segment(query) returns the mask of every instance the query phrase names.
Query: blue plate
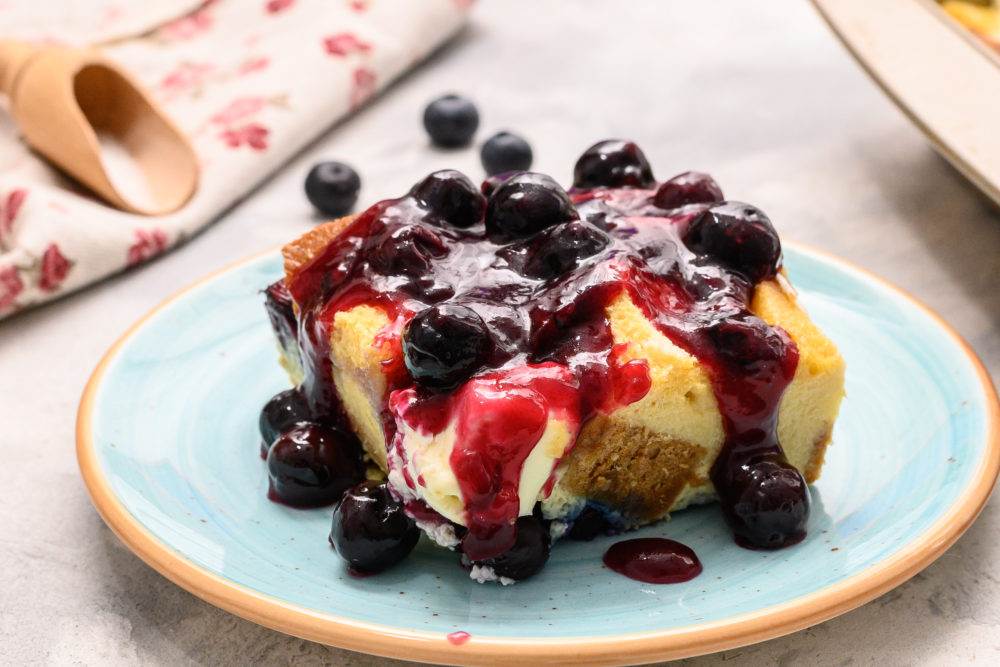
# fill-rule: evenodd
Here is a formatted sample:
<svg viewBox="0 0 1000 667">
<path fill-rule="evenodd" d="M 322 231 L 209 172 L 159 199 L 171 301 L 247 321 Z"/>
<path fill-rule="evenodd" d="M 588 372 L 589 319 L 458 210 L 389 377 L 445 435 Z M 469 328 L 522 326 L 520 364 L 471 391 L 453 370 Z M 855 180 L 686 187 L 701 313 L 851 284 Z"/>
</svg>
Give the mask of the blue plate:
<svg viewBox="0 0 1000 667">
<path fill-rule="evenodd" d="M 659 586 L 629 580 L 601 566 L 601 554 L 615 539 L 557 543 L 547 568 L 528 583 L 509 587 L 475 584 L 456 563 L 456 556 L 422 541 L 408 560 L 386 573 L 354 580 L 327 543 L 331 509 L 294 510 L 266 500 L 267 474 L 258 452 L 257 416 L 262 403 L 289 384 L 280 367 L 259 291 L 283 274 L 277 252 L 255 257 L 200 282 L 162 305 L 127 333 L 100 363 L 86 390 L 79 413 L 78 448 L 81 470 L 95 504 L 112 529 L 141 557 L 176 583 L 217 605 L 268 626 L 317 641 L 378 654 L 440 662 L 572 661 L 576 664 L 642 662 L 720 650 L 793 631 L 851 609 L 909 578 L 943 552 L 969 525 L 989 497 L 1000 463 L 996 393 L 979 361 L 946 324 L 910 298 L 871 275 L 815 251 L 787 245 L 785 265 L 813 319 L 839 346 L 847 362 L 847 393 L 821 479 L 813 487 L 814 509 L 805 542 L 773 553 L 737 548 L 715 505 L 688 509 L 638 535 L 671 537 L 691 546 L 703 560 L 704 573 L 688 583 Z M 471 635 L 466 643 L 454 643 L 457 630 Z"/>
</svg>

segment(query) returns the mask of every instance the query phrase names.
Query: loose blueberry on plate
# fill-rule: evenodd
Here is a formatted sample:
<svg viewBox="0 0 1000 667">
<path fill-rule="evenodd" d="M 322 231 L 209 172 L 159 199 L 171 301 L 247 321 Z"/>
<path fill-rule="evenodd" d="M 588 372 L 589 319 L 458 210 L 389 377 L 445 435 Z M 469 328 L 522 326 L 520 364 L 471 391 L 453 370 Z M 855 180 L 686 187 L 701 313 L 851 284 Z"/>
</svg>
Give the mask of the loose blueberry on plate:
<svg viewBox="0 0 1000 667">
<path fill-rule="evenodd" d="M 417 202 L 435 216 L 457 227 L 466 228 L 482 220 L 486 205 L 486 199 L 465 175 L 455 170 L 441 170 L 431 174 L 413 188 L 411 194 Z"/>
<path fill-rule="evenodd" d="M 583 259 L 600 253 L 611 241 L 608 235 L 590 224 L 580 221 L 572 221 L 549 228 L 533 239 L 524 268 L 525 275 L 537 278 L 548 279 L 560 276 L 576 268 Z"/>
<path fill-rule="evenodd" d="M 406 366 L 416 381 L 425 386 L 442 389 L 454 387 L 470 377 L 486 362 L 493 346 L 488 328 L 480 316 L 469 307 L 446 303 L 431 307 L 417 314 L 406 326 L 402 334 L 402 347 Z"/>
<path fill-rule="evenodd" d="M 742 274 L 755 284 L 776 274 L 781 255 L 781 245 L 777 234 L 768 217 L 754 206 L 738 202 L 723 202 L 697 215 L 690 223 L 683 236 L 684 243 L 694 252 L 709 257 L 723 266 Z"/>
<path fill-rule="evenodd" d="M 723 201 L 724 197 L 721 188 L 711 176 L 702 172 L 690 171 L 678 175 L 661 184 L 653 198 L 654 205 L 660 208 L 668 210 L 691 204 L 702 203 L 714 203 Z"/>
<path fill-rule="evenodd" d="M 413 549 L 419 539 L 419 530 L 412 519 L 405 514 L 402 504 L 392 496 L 386 482 L 377 482 L 369 480 L 361 483 L 345 491 L 333 515 L 330 541 L 338 553 L 355 570 L 366 573 L 380 572 L 403 560 Z"/>
<path fill-rule="evenodd" d="M 270 447 L 267 458 L 267 466 L 273 495 L 278 500 L 294 507 L 317 507 L 331 504 L 337 500 L 346 489 L 364 478 L 364 468 L 360 454 L 360 445 L 352 435 L 318 424 L 300 424 L 281 434 Z"/>
<path fill-rule="evenodd" d="M 302 393 L 296 387 L 281 392 L 270 399 L 264 406 L 261 411 L 258 422 L 262 443 L 262 454 L 266 457 L 267 451 L 276 438 L 296 424 L 313 421 L 313 416 Z"/>
<path fill-rule="evenodd" d="M 623 140 L 605 140 L 592 146 L 585 151 L 576 163 L 574 171 L 574 189 L 588 189 L 600 187 L 628 187 L 647 188 L 652 186 L 654 180 L 651 168 L 645 156 L 634 142 Z"/>
<path fill-rule="evenodd" d="M 479 125 L 479 114 L 474 104 L 466 98 L 453 94 L 449 94 L 432 101 L 425 109 L 423 117 L 424 127 L 435 144 L 444 147 L 455 147 L 468 144 Z"/>
<path fill-rule="evenodd" d="M 488 235 L 497 240 L 508 240 L 529 236 L 553 225 L 578 219 L 578 215 L 567 193 L 549 176 L 532 172 L 523 172 L 514 175 L 495 190 L 490 198 L 486 213 L 486 227 Z"/>
<path fill-rule="evenodd" d="M 354 169 L 344 163 L 332 161 L 315 164 L 309 172 L 305 181 L 305 191 L 308 199 L 314 207 L 324 214 L 331 216 L 341 216 L 347 214 L 356 203 L 361 185 L 360 177 Z"/>
<path fill-rule="evenodd" d="M 477 562 L 478 565 L 491 567 L 496 575 L 519 581 L 525 580 L 537 573 L 548 561 L 550 550 L 550 534 L 546 523 L 532 516 L 523 516 L 516 520 L 517 538 L 513 547 L 499 556 Z"/>
<path fill-rule="evenodd" d="M 531 166 L 533 159 L 532 149 L 528 142 L 519 136 L 509 132 L 504 131 L 491 136 L 483 145 L 481 151 L 481 159 L 484 169 L 489 176 L 507 172 L 522 171 L 528 170 Z"/>
<path fill-rule="evenodd" d="M 737 481 L 731 488 L 735 496 L 722 505 L 738 544 L 747 548 L 766 549 L 775 549 L 794 544 L 805 536 L 810 504 L 810 495 L 806 484 L 800 472 L 785 461 L 768 458 L 743 466 Z"/>
</svg>

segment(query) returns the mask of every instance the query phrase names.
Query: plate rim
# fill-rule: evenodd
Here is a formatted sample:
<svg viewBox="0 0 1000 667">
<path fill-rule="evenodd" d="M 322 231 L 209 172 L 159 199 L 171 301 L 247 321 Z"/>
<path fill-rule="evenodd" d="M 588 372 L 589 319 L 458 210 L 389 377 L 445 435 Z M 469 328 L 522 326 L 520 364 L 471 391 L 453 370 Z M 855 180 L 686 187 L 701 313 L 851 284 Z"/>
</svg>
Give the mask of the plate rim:
<svg viewBox="0 0 1000 667">
<path fill-rule="evenodd" d="M 842 581 L 786 602 L 726 619 L 660 631 L 587 637 L 528 639 L 509 637 L 472 637 L 462 646 L 450 643 L 445 633 L 401 629 L 315 611 L 253 590 L 197 564 L 170 547 L 139 522 L 117 497 L 101 470 L 91 429 L 97 392 L 108 367 L 123 346 L 156 314 L 203 284 L 276 251 L 277 247 L 256 253 L 205 276 L 166 299 L 128 328 L 102 357 L 85 386 L 76 420 L 76 450 L 80 471 L 91 501 L 112 532 L 139 558 L 169 580 L 212 605 L 266 627 L 324 644 L 386 657 L 452 664 L 504 664 L 513 659 L 577 665 L 632 664 L 688 657 L 743 646 L 788 634 L 834 617 L 858 607 L 903 583 L 937 559 L 968 529 L 988 501 L 1000 471 L 1000 403 L 992 379 L 975 352 L 944 319 L 907 292 L 863 267 L 824 251 L 796 242 L 783 241 L 784 245 L 819 260 L 838 265 L 888 289 L 929 316 L 954 341 L 975 369 L 986 404 L 988 424 L 983 462 L 947 512 L 899 552 Z"/>
</svg>

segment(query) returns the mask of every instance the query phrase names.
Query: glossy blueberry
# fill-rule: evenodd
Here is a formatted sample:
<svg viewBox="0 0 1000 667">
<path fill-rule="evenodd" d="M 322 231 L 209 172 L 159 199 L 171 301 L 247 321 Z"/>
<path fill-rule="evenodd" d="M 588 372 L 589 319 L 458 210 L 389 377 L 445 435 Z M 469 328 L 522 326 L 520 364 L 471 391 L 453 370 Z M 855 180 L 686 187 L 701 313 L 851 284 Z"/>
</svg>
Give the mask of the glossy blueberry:
<svg viewBox="0 0 1000 667">
<path fill-rule="evenodd" d="M 602 141 L 588 148 L 577 161 L 574 171 L 574 188 L 587 189 L 602 187 L 627 187 L 648 188 L 653 185 L 654 180 L 651 168 L 645 156 L 634 142 L 614 139 Z"/>
<path fill-rule="evenodd" d="M 308 173 L 305 182 L 305 192 L 310 203 L 323 214 L 331 216 L 341 216 L 347 214 L 356 203 L 361 185 L 360 177 L 354 169 L 344 163 L 332 161 L 315 164 Z"/>
<path fill-rule="evenodd" d="M 273 495 L 282 502 L 297 507 L 314 507 L 328 505 L 336 501 L 345 490 L 364 478 L 364 468 L 360 454 L 360 445 L 353 435 L 318 424 L 300 424 L 281 434 L 272 444 L 267 457 L 267 466 Z"/>
<path fill-rule="evenodd" d="M 728 318 L 710 327 L 707 332 L 722 358 L 728 360 L 748 374 L 765 372 L 780 373 L 783 369 L 776 364 L 786 363 L 786 348 L 789 342 L 785 334 L 777 328 L 771 327 L 758 317 L 748 315 L 738 318 Z M 764 365 L 775 365 L 769 369 Z"/>
<path fill-rule="evenodd" d="M 428 210 L 435 219 L 441 219 L 457 227 L 466 228 L 482 220 L 486 205 L 486 199 L 465 175 L 455 170 L 441 170 L 431 174 L 412 188 L 411 194 L 420 206 Z"/>
<path fill-rule="evenodd" d="M 481 159 L 484 169 L 489 176 L 507 172 L 526 171 L 531 167 L 533 156 L 531 147 L 526 140 L 519 136 L 509 132 L 503 131 L 492 136 L 484 143 L 481 149 Z"/>
<path fill-rule="evenodd" d="M 383 232 L 372 238 L 369 261 L 374 269 L 384 275 L 402 275 L 418 278 L 425 276 L 430 270 L 433 259 L 442 257 L 447 253 L 447 249 L 439 236 L 428 226 L 419 223 L 411 224 L 394 222 L 387 225 Z"/>
<path fill-rule="evenodd" d="M 805 529 L 809 514 L 810 498 L 807 485 L 798 470 L 782 460 L 767 458 L 744 466 L 732 490 L 733 496 L 727 504 L 730 508 L 727 516 L 737 541 L 742 546 L 759 549 L 774 549 L 793 544 L 805 536 Z"/>
<path fill-rule="evenodd" d="M 488 199 L 492 196 L 493 192 L 502 184 L 508 180 L 517 173 L 512 171 L 488 176 L 481 184 L 481 193 Z"/>
<path fill-rule="evenodd" d="M 661 184 L 653 198 L 653 202 L 657 207 L 668 210 L 691 204 L 702 203 L 716 203 L 724 200 L 721 188 L 711 176 L 702 172 L 690 171 L 678 175 Z"/>
<path fill-rule="evenodd" d="M 609 236 L 590 224 L 580 221 L 572 221 L 551 227 L 532 239 L 523 269 L 524 274 L 535 278 L 548 279 L 560 276 L 576 268 L 583 259 L 600 253 L 610 242 Z"/>
<path fill-rule="evenodd" d="M 497 187 L 490 198 L 486 213 L 486 227 L 488 235 L 495 240 L 509 240 L 530 236 L 548 227 L 575 219 L 579 217 L 567 193 L 549 176 L 532 172 L 522 172 L 513 176 Z"/>
<path fill-rule="evenodd" d="M 518 581 L 527 579 L 542 569 L 548 560 L 550 551 L 550 535 L 547 523 L 532 516 L 524 516 L 517 519 L 516 525 L 517 531 L 516 541 L 513 547 L 499 556 L 479 561 L 479 565 L 491 567 L 498 577 L 505 577 Z"/>
<path fill-rule="evenodd" d="M 781 246 L 777 233 L 766 215 L 754 206 L 738 202 L 723 202 L 697 215 L 689 224 L 683 236 L 684 243 L 694 252 L 705 256 L 711 260 L 731 270 L 742 274 L 754 284 L 775 275 L 781 258 Z"/>
<path fill-rule="evenodd" d="M 470 377 L 486 362 L 493 348 L 493 344 L 488 328 L 480 316 L 470 308 L 455 304 L 444 303 L 427 309 L 414 316 L 404 329 L 402 336 L 402 347 L 406 366 L 416 381 L 425 386 L 436 388 L 448 388 L 456 386 Z"/>
<path fill-rule="evenodd" d="M 340 556 L 355 570 L 366 573 L 380 572 L 403 560 L 413 549 L 419 539 L 419 530 L 412 519 L 405 514 L 402 504 L 392 496 L 386 482 L 377 482 L 369 480 L 348 489 L 343 495 L 333 515 L 330 541 Z"/>
<path fill-rule="evenodd" d="M 282 433 L 289 430 L 296 424 L 313 421 L 312 413 L 302 393 L 296 387 L 281 392 L 270 399 L 261 410 L 258 423 L 265 455 L 268 448 Z"/>
<path fill-rule="evenodd" d="M 449 94 L 434 100 L 425 109 L 423 117 L 424 126 L 434 144 L 444 147 L 455 147 L 468 144 L 479 125 L 479 115 L 475 106 L 469 99 L 453 94 Z"/>
</svg>

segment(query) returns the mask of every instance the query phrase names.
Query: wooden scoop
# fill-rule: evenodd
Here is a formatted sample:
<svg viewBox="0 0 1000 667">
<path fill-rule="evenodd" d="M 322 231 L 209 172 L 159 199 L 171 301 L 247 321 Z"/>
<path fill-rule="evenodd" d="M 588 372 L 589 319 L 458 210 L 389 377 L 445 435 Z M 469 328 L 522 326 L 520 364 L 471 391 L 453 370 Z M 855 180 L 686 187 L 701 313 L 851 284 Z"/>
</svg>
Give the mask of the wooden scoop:
<svg viewBox="0 0 1000 667">
<path fill-rule="evenodd" d="M 199 172 L 197 157 L 188 140 L 131 76 L 94 49 L 58 46 L 36 46 L 18 42 L 0 41 L 0 92 L 9 96 L 11 112 L 29 146 L 114 206 L 128 212 L 156 216 L 175 211 L 189 200 L 196 188 Z"/>
</svg>

